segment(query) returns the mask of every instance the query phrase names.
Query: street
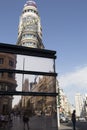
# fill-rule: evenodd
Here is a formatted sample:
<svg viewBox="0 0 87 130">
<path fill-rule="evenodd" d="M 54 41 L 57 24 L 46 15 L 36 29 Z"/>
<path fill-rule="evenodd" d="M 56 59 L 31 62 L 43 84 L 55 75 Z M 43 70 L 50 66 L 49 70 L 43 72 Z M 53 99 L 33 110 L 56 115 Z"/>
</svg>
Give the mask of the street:
<svg viewBox="0 0 87 130">
<path fill-rule="evenodd" d="M 53 118 L 40 116 L 39 117 L 35 116 L 35 117 L 30 118 L 29 125 L 29 130 L 68 130 L 72 130 L 72 123 L 71 122 L 65 123 L 61 123 L 59 128 L 57 129 L 57 126 L 54 119 Z M 23 123 L 22 118 L 21 118 L 18 116 L 17 116 L 13 118 L 13 120 L 12 124 L 8 125 L 7 127 L 5 126 L 4 128 L 0 128 L 0 130 L 24 130 L 24 126 Z M 76 130 L 87 130 L 87 121 L 82 121 L 84 122 L 77 121 L 76 128 Z M 27 125 L 25 129 L 26 130 L 28 130 L 27 127 Z"/>
<path fill-rule="evenodd" d="M 81 121 L 83 122 L 77 121 L 76 126 L 76 130 L 87 130 L 87 121 Z M 68 123 L 61 123 L 60 126 L 59 130 L 73 130 L 72 127 L 72 123 L 70 122 Z"/>
<path fill-rule="evenodd" d="M 57 118 L 53 117 L 50 117 L 46 116 L 48 117 L 44 116 L 35 116 L 30 118 L 28 124 L 29 122 L 29 130 L 53 130 L 57 130 L 57 123 L 55 119 Z M 26 125 L 25 128 L 26 129 L 24 129 L 24 125 L 21 117 L 20 116 L 17 116 L 13 117 L 13 119 L 12 124 L 9 124 L 6 128 L 6 125 L 4 128 L 0 128 L 0 130 L 23 130 L 28 130 Z"/>
</svg>

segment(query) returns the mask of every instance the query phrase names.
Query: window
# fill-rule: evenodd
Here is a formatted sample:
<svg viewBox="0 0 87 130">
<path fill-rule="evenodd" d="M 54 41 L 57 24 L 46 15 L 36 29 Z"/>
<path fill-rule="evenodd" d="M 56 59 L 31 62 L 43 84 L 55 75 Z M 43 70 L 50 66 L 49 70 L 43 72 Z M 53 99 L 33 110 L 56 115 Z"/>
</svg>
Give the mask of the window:
<svg viewBox="0 0 87 130">
<path fill-rule="evenodd" d="M 0 91 L 2 86 L 3 85 L 0 85 Z"/>
<path fill-rule="evenodd" d="M 8 73 L 8 77 L 10 78 L 14 78 L 14 74 L 12 73 Z"/>
<path fill-rule="evenodd" d="M 3 77 L 3 72 L 0 72 L 0 78 Z"/>
<path fill-rule="evenodd" d="M 0 91 L 5 91 L 5 85 L 4 84 L 0 84 Z"/>
<path fill-rule="evenodd" d="M 0 64 L 3 64 L 4 60 L 3 58 L 0 58 Z"/>
<path fill-rule="evenodd" d="M 12 67 L 14 66 L 14 62 L 11 60 L 9 60 L 9 66 L 13 66 Z"/>
</svg>

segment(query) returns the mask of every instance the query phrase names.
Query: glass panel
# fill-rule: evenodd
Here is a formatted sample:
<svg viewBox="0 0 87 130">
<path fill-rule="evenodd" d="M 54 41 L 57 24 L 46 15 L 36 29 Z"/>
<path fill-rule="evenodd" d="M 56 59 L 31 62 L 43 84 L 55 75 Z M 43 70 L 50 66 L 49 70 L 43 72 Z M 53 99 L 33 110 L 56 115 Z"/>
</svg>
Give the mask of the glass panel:
<svg viewBox="0 0 87 130">
<path fill-rule="evenodd" d="M 24 91 L 40 92 L 51 92 L 49 93 L 54 92 L 56 92 L 56 88 L 55 84 L 56 78 L 51 76 L 44 76 L 36 75 L 38 76 L 33 75 L 21 74 L 16 74 L 16 76 L 17 88 Z M 24 88 L 26 89 L 21 89 Z"/>
<path fill-rule="evenodd" d="M 50 72 L 54 72 L 54 63 L 53 59 L 44 58 L 29 56 L 25 56 L 17 55 L 17 58 L 16 69 L 20 70 L 35 71 Z"/>
<path fill-rule="evenodd" d="M 8 92 L 18 92 L 16 91 L 29 92 L 34 94 L 25 96 L 24 95 L 14 96 L 9 95 L 11 96 L 3 95 L 5 96 L 0 95 L 0 113 L 7 116 L 12 114 L 13 115 L 12 117 L 13 123 L 12 121 L 13 127 L 11 128 L 14 128 L 15 122 L 19 124 L 17 125 L 21 128 L 20 129 L 24 127 L 23 124 L 24 115 L 27 114 L 28 118 L 30 118 L 29 121 L 30 129 L 46 130 L 50 129 L 51 130 L 56 130 L 58 129 L 57 122 L 57 112 L 56 97 L 51 94 L 56 92 L 56 78 L 52 76 L 47 76 L 39 74 L 39 73 L 35 75 L 33 74 L 22 74 L 11 72 L 3 72 L 3 77 L 4 78 L 0 77 L 0 90 L 4 89 L 3 92 L 5 91 Z M 54 60 L 52 59 L 38 57 L 30 56 L 19 55 L 4 53 L 3 52 L 1 56 L 4 57 L 4 65 L 1 65 L 0 68 L 1 69 L 19 70 L 30 71 L 42 72 L 53 73 L 55 72 L 54 64 Z M 50 96 L 45 95 L 43 94 L 38 96 L 34 95 L 39 92 L 44 93 L 50 93 Z M 10 65 L 9 66 L 9 62 L 10 58 L 12 60 L 14 64 Z"/>
<path fill-rule="evenodd" d="M 15 105 L 14 110 L 13 108 L 13 112 L 15 116 L 16 120 L 18 120 L 19 125 L 21 122 L 22 128 L 24 127 L 23 120 L 24 119 L 25 119 L 26 114 L 29 120 L 28 122 L 29 124 L 30 129 L 39 130 L 55 130 L 59 129 L 57 127 L 57 117 L 55 116 L 57 116 L 56 112 L 57 114 L 56 108 L 55 99 L 54 97 L 50 97 L 36 96 L 23 96 L 19 99 L 21 99 L 18 105 Z"/>
</svg>

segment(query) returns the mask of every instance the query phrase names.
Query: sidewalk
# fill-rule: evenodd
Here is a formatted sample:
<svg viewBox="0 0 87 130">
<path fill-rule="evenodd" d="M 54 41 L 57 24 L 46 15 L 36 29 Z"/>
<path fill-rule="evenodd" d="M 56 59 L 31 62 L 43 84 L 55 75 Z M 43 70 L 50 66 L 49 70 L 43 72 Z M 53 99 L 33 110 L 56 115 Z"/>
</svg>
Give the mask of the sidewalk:
<svg viewBox="0 0 87 130">
<path fill-rule="evenodd" d="M 59 129 L 57 130 L 72 130 L 72 127 L 67 126 L 63 124 L 61 124 Z"/>
<path fill-rule="evenodd" d="M 68 126 L 65 124 L 61 124 L 59 128 L 57 129 L 60 130 L 73 130 L 72 126 Z M 79 128 L 76 128 L 76 130 L 79 130 Z"/>
<path fill-rule="evenodd" d="M 59 128 L 58 129 L 55 121 L 55 120 L 48 117 L 47 118 L 41 117 L 34 117 L 30 119 L 29 123 L 30 129 L 28 130 L 72 130 L 72 126 L 67 126 L 67 124 L 65 123 L 61 124 L 63 123 L 61 123 Z M 10 123 L 10 127 L 6 128 L 0 128 L 0 130 L 24 130 L 24 125 L 22 120 L 23 119 L 19 117 L 15 117 L 14 119 L 13 117 L 13 121 L 12 126 Z M 25 130 L 27 130 L 26 128 Z"/>
</svg>

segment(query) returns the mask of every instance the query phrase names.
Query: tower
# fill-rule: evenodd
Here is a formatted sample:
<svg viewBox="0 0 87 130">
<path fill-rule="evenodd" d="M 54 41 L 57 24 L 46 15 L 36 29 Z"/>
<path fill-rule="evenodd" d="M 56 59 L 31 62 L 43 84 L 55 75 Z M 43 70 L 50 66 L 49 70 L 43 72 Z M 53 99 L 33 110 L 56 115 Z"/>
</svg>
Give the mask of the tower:
<svg viewBox="0 0 87 130">
<path fill-rule="evenodd" d="M 27 0 L 27 1 L 24 5 L 19 21 L 18 31 L 18 35 L 17 42 L 16 44 L 20 46 L 30 47 L 33 48 L 37 48 L 44 49 L 44 46 L 42 42 L 42 31 L 41 22 L 37 7 L 36 3 L 32 0 Z M 25 79 L 23 75 L 24 80 L 23 78 L 22 81 L 23 79 L 22 87 L 22 91 L 26 91 L 25 83 Z M 27 97 L 23 96 L 22 97 L 22 107 L 24 107 L 23 103 L 24 104 L 25 104 L 23 100 L 27 99 Z"/>
<path fill-rule="evenodd" d="M 42 42 L 42 29 L 41 22 L 37 7 L 36 3 L 32 0 L 28 0 L 25 4 L 23 8 L 22 13 L 20 17 L 18 29 L 18 32 L 17 45 L 22 46 L 35 48 L 44 49 L 44 46 Z M 41 97 L 37 98 L 34 96 L 23 96 L 21 97 L 22 105 L 22 109 L 26 109 L 27 104 L 26 106 L 28 99 L 33 106 L 34 110 L 37 109 L 39 110 L 40 108 L 40 111 L 44 111 L 45 113 L 45 109 L 50 109 L 48 110 L 53 112 L 55 109 L 55 99 L 51 97 L 47 98 L 44 97 L 44 98 L 40 96 Z M 54 92 L 55 86 L 55 78 L 53 77 L 44 77 L 44 75 L 41 81 L 40 79 L 40 83 L 36 83 L 36 81 L 33 83 L 32 81 L 31 91 L 34 92 L 49 92 L 47 91 L 52 92 Z M 22 84 L 22 91 L 28 91 L 28 89 L 26 89 L 26 84 L 25 84 L 26 82 L 25 81 L 26 75 L 23 75 Z M 41 103 L 40 107 L 37 108 L 38 105 L 39 107 L 40 101 Z M 30 80 L 28 76 L 29 82 Z M 24 62 L 22 63 L 25 63 L 25 59 Z M 39 80 L 39 75 L 38 78 Z M 47 108 L 46 106 L 47 104 Z M 20 55 L 19 56 L 20 58 Z M 43 87 L 44 86 L 46 87 Z M 52 106 L 54 107 L 51 107 Z"/>
<path fill-rule="evenodd" d="M 23 8 L 22 13 L 20 17 L 18 29 L 18 32 L 17 45 L 29 47 L 38 48 L 43 49 L 44 47 L 43 43 L 42 42 L 42 29 L 41 25 L 40 16 L 39 17 L 37 6 L 35 2 L 31 0 L 28 0 L 25 4 Z"/>
</svg>

